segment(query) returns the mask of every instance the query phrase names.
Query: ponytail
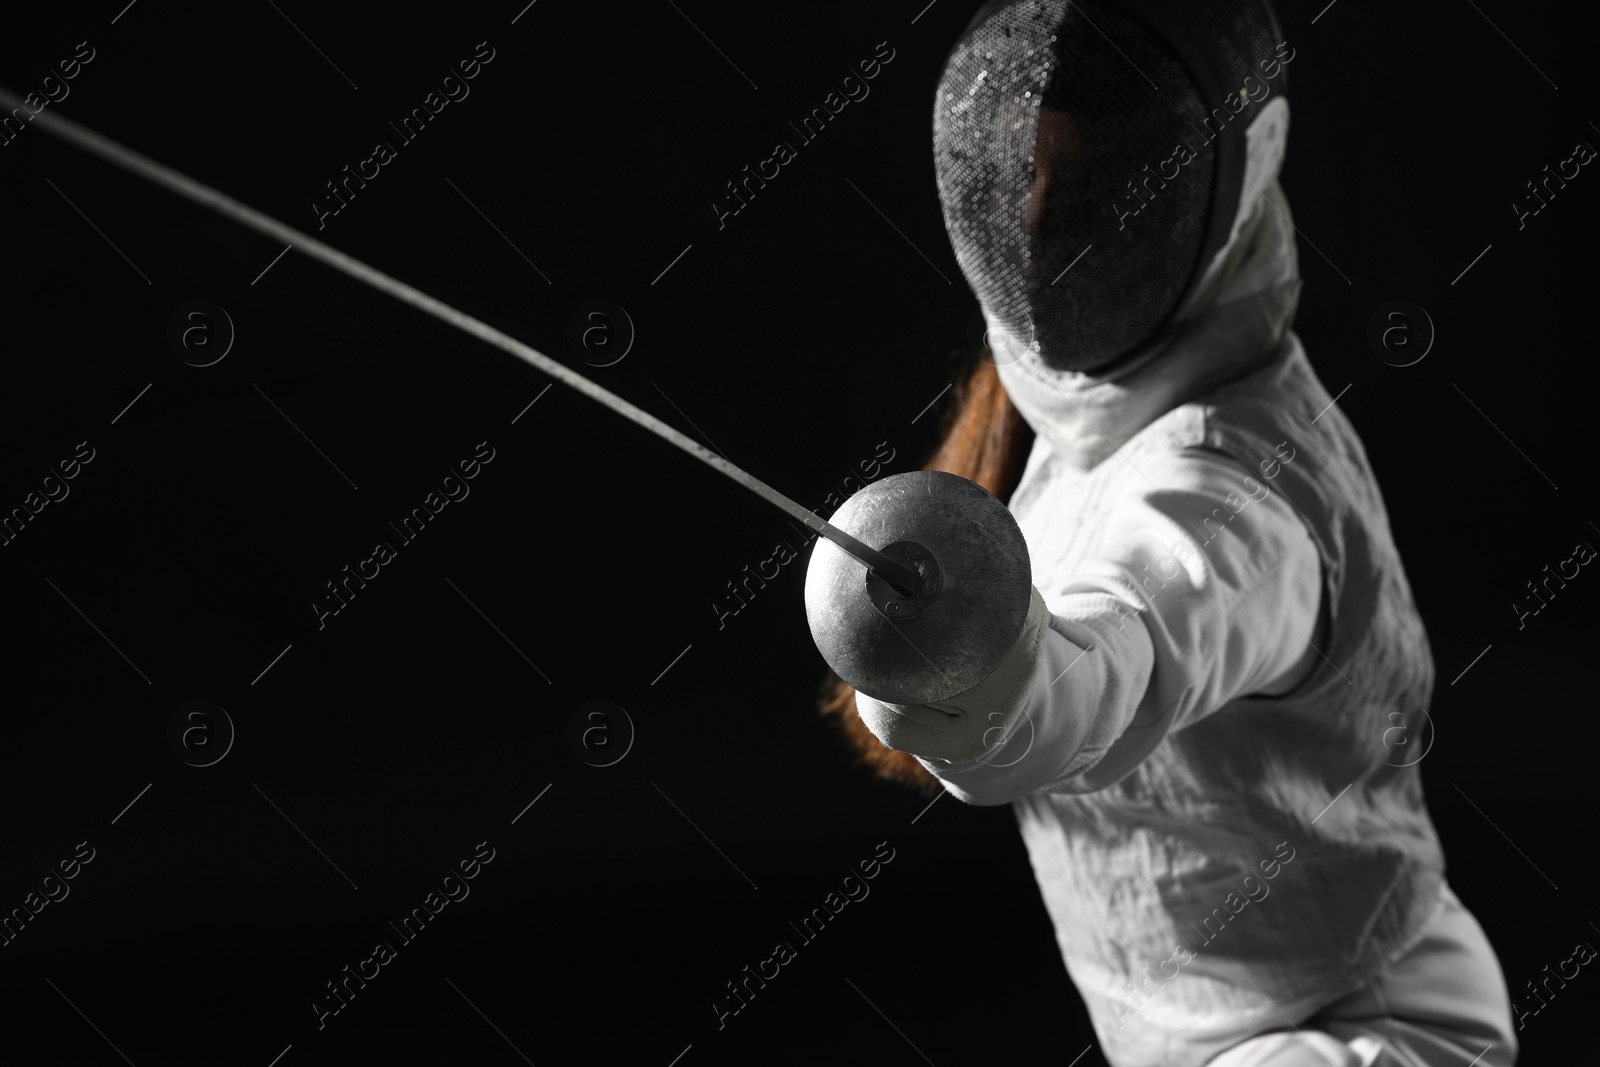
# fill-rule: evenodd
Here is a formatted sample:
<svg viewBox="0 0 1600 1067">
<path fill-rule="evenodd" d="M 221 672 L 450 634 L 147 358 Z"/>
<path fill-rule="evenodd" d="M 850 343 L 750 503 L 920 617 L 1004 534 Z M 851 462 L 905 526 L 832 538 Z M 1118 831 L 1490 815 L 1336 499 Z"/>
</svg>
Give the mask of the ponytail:
<svg viewBox="0 0 1600 1067">
<path fill-rule="evenodd" d="M 1018 484 L 1034 434 L 1008 398 L 986 346 L 964 373 L 955 390 L 955 402 L 946 417 L 943 439 L 922 469 L 946 471 L 977 483 L 1004 503 Z M 862 723 L 855 704 L 855 690 L 829 670 L 821 688 L 819 708 L 824 715 L 836 717 L 846 739 L 875 776 L 915 788 L 928 796 L 940 791 L 939 782 L 911 754 L 886 747 Z"/>
</svg>

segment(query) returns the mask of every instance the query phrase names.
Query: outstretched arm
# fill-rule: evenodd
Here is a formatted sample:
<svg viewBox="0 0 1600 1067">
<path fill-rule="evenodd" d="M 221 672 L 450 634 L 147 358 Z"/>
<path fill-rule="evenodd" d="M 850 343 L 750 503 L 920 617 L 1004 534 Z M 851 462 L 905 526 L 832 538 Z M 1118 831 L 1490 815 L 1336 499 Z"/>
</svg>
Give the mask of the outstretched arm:
<svg viewBox="0 0 1600 1067">
<path fill-rule="evenodd" d="M 1087 792 L 1106 787 L 1131 770 L 1167 736 L 1243 695 L 1285 692 L 1304 677 L 1317 654 L 1312 643 L 1323 600 L 1320 556 L 1301 519 L 1287 501 L 1229 457 L 1197 448 L 1145 460 L 1139 489 L 1118 503 L 1097 547 L 1047 599 L 1037 589 L 1018 643 L 1000 667 L 980 685 L 941 704 L 894 706 L 857 693 L 860 718 L 886 746 L 911 753 L 959 799 L 977 805 L 1000 805 L 1040 790 Z"/>
</svg>

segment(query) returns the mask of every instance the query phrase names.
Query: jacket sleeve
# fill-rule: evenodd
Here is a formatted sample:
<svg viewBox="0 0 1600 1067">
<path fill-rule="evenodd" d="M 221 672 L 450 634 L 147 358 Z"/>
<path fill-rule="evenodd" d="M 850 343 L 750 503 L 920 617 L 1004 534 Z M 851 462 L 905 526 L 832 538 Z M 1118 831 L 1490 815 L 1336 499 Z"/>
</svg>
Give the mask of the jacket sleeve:
<svg viewBox="0 0 1600 1067">
<path fill-rule="evenodd" d="M 1041 589 L 1052 613 L 1027 697 L 1007 718 L 1003 742 L 966 763 L 920 760 L 959 800 L 976 805 L 1000 805 L 1037 791 L 1090 792 L 1105 788 L 1127 774 L 1169 735 L 1243 695 L 1286 691 L 1310 667 L 1323 596 L 1321 556 L 1293 506 L 1239 463 L 1218 452 L 1193 448 L 1143 460 L 1138 487 L 1116 503 L 1096 545 L 1066 580 Z"/>
</svg>

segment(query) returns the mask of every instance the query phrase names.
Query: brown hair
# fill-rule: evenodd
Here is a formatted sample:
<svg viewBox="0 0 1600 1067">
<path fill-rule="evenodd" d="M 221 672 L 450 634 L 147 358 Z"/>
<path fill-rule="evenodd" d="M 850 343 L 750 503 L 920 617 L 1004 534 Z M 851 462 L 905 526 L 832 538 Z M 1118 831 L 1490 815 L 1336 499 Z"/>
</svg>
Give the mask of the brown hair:
<svg viewBox="0 0 1600 1067">
<path fill-rule="evenodd" d="M 1017 486 L 1034 435 L 1008 398 L 986 346 L 964 371 L 954 391 L 954 403 L 947 413 L 941 442 L 922 469 L 944 471 L 974 481 L 1002 501 L 1006 501 Z M 911 754 L 886 747 L 870 732 L 858 715 L 854 689 L 830 670 L 822 685 L 819 707 L 824 716 L 836 716 L 846 739 L 875 776 L 933 794 L 941 788 L 936 780 Z"/>
</svg>

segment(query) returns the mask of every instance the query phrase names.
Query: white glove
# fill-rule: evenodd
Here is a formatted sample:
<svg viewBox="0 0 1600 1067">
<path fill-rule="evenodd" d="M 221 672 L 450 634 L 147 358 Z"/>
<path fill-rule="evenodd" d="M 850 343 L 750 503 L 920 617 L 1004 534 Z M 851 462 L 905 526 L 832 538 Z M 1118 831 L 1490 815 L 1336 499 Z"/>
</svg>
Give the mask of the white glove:
<svg viewBox="0 0 1600 1067">
<path fill-rule="evenodd" d="M 1029 610 L 1016 643 L 996 670 L 976 686 L 943 702 L 929 705 L 908 705 L 885 703 L 857 690 L 856 704 L 861 721 L 887 747 L 945 763 L 963 763 L 993 752 L 1010 739 L 1027 706 L 1050 614 L 1038 590 L 1032 587 Z"/>
</svg>

